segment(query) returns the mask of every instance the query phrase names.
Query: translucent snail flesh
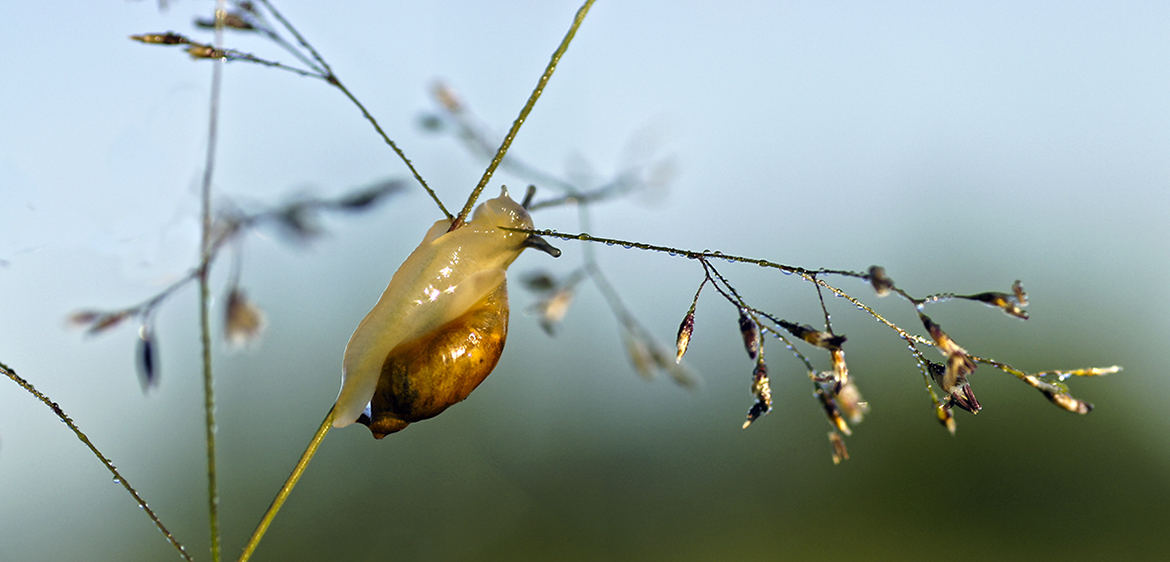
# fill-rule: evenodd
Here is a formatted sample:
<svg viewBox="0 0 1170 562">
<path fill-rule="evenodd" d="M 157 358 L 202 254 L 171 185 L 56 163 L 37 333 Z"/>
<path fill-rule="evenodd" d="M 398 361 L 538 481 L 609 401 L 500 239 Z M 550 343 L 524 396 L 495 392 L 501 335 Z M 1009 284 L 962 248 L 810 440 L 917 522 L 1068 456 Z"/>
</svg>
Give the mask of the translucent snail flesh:
<svg viewBox="0 0 1170 562">
<path fill-rule="evenodd" d="M 451 219 L 437 221 L 394 275 L 380 299 L 355 330 L 345 350 L 341 388 L 334 410 L 334 428 L 358 422 L 367 425 L 377 439 L 402 429 L 410 423 L 432 417 L 465 398 L 495 369 L 506 340 L 509 314 L 505 270 L 527 246 L 537 248 L 556 256 L 560 252 L 539 237 L 498 227 L 532 229 L 532 221 L 525 208 L 511 199 L 505 188 L 500 197 L 486 201 L 477 208 L 469 222 L 451 231 Z"/>
</svg>

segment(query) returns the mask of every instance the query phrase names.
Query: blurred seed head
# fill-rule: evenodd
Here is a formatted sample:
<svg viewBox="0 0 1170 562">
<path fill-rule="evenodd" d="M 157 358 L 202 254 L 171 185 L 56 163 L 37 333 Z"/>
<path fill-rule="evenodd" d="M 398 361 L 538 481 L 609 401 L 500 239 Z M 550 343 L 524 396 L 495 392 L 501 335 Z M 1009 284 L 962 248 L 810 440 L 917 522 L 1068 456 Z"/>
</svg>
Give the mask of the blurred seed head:
<svg viewBox="0 0 1170 562">
<path fill-rule="evenodd" d="M 836 465 L 844 460 L 848 460 L 849 456 L 845 445 L 840 435 L 835 431 L 831 431 L 828 435 L 833 449 L 832 458 L 834 464 Z"/>
<path fill-rule="evenodd" d="M 224 321 L 224 336 L 229 345 L 234 348 L 239 348 L 258 342 L 266 326 L 266 320 L 262 311 L 252 302 L 248 300 L 243 290 L 237 286 L 232 286 L 228 293 Z"/>
<path fill-rule="evenodd" d="M 884 268 L 880 266 L 874 265 L 869 268 L 868 274 L 868 278 L 878 297 L 884 297 L 889 294 L 893 287 L 893 281 L 887 276 Z"/>
<path fill-rule="evenodd" d="M 79 328 L 85 328 L 87 333 L 93 335 L 107 330 L 116 326 L 131 315 L 131 310 L 126 310 L 111 312 L 104 312 L 87 310 L 83 310 L 72 313 L 68 320 L 69 325 Z"/>
<path fill-rule="evenodd" d="M 136 364 L 141 386 L 144 393 L 156 388 L 158 384 L 158 353 L 153 328 L 145 323 L 138 329 L 137 358 Z"/>
<path fill-rule="evenodd" d="M 869 410 L 868 403 L 864 401 L 855 383 L 851 379 L 848 382 L 841 386 L 836 395 L 836 401 L 838 406 L 849 422 L 855 424 L 859 423 L 863 420 L 864 416 Z"/>
<path fill-rule="evenodd" d="M 192 42 L 184 36 L 173 32 L 168 32 L 160 34 L 151 34 L 131 35 L 129 38 L 133 40 L 149 44 L 171 45 L 186 44 L 191 44 Z"/>
<path fill-rule="evenodd" d="M 565 317 L 573 301 L 574 291 L 569 287 L 563 287 L 545 299 L 535 304 L 534 309 L 539 315 L 539 324 L 546 333 L 551 336 L 555 335 L 556 328 Z"/>
</svg>

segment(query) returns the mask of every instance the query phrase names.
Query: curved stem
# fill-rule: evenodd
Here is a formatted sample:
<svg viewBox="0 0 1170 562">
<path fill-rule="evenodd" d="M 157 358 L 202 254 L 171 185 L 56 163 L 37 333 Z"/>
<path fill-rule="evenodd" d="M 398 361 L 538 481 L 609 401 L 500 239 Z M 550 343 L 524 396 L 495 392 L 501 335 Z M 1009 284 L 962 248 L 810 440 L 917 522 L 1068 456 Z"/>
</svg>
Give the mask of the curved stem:
<svg viewBox="0 0 1170 562">
<path fill-rule="evenodd" d="M 249 560 L 273 520 L 315 454 L 320 444 L 332 427 L 335 409 L 331 408 L 288 478 L 265 513 L 239 558 L 239 562 L 245 562 Z"/>
<path fill-rule="evenodd" d="M 360 111 L 365 119 L 371 124 L 382 139 L 404 163 L 415 178 L 437 205 L 442 213 L 449 219 L 453 218 L 433 189 L 428 185 L 406 155 L 388 135 L 360 101 L 345 87 L 329 65 L 319 53 L 281 13 L 267 0 L 260 0 L 272 15 L 290 32 L 300 45 L 304 47 L 318 64 L 323 72 L 320 77 L 340 90 Z"/>
<path fill-rule="evenodd" d="M 503 159 L 519 130 L 542 93 L 558 64 L 560 59 L 564 54 L 592 5 L 594 0 L 586 0 L 575 16 L 574 20 L 562 41 L 553 54 L 537 85 L 519 114 L 498 150 L 486 169 L 480 181 L 472 192 L 463 208 L 452 223 L 450 230 L 454 230 L 462 226 L 479 196 Z"/>
<path fill-rule="evenodd" d="M 8 377 L 51 409 L 59 418 L 75 435 L 97 458 L 113 476 L 115 482 L 119 483 L 131 496 L 142 510 L 151 520 L 166 539 L 179 553 L 184 559 L 189 561 L 193 560 L 182 545 L 164 525 L 157 515 L 147 504 L 137 491 L 106 456 L 93 444 L 89 438 L 65 412 L 61 407 L 6 365 L 0 362 L 0 373 Z"/>
</svg>

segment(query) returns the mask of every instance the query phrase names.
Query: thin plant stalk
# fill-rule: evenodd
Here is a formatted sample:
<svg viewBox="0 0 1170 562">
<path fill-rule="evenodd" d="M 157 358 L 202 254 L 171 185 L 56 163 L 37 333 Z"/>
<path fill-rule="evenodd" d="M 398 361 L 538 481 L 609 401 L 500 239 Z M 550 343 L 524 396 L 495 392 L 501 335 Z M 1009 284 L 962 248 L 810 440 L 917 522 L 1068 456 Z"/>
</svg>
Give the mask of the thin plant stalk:
<svg viewBox="0 0 1170 562">
<path fill-rule="evenodd" d="M 207 464 L 210 549 L 213 562 L 221 562 L 221 551 L 218 506 L 218 489 L 216 467 L 216 425 L 211 343 L 209 270 L 213 254 L 211 203 L 211 187 L 214 169 L 223 60 L 214 60 L 209 111 L 209 127 L 207 151 L 201 189 L 202 238 L 199 276 L 199 298 L 202 353 Z M 223 49 L 223 26 L 226 15 L 226 0 L 218 0 L 215 13 L 215 49 Z"/>
<path fill-rule="evenodd" d="M 37 389 L 8 366 L 0 362 L 0 374 L 5 375 L 51 409 L 59 418 L 75 435 L 97 458 L 113 476 L 115 482 L 120 484 L 131 496 L 169 542 L 186 561 L 193 562 L 193 560 L 182 545 L 164 525 L 157 515 L 124 476 L 120 473 L 111 460 L 105 456 L 89 438 L 58 404 Z"/>
<path fill-rule="evenodd" d="M 239 558 L 239 562 L 247 562 L 257 547 L 271 523 L 312 459 L 324 438 L 332 427 L 334 416 L 334 408 L 331 408 L 288 478 L 278 493 L 262 518 Z"/>
<path fill-rule="evenodd" d="M 592 5 L 594 0 L 586 0 L 576 14 L 572 24 L 562 41 L 554 52 L 539 81 L 485 172 L 477 187 L 473 190 L 460 214 L 452 222 L 452 230 L 460 226 L 468 215 L 477 198 L 504 157 L 516 135 L 537 101 Z M 312 459 L 320 444 L 332 426 L 335 408 L 331 408 L 300 459 L 261 520 L 241 555 L 238 562 L 245 562 L 249 560 L 271 523 Z M 324 61 L 310 48 L 315 59 L 324 66 Z M 340 88 L 353 101 L 358 102 L 346 89 Z M 297 34 L 298 41 L 303 45 L 308 45 L 306 41 Z M 291 25 L 280 18 L 287 28 L 293 29 Z M 266 0 L 262 1 L 271 9 L 271 5 Z M 326 71 L 332 75 L 327 66 Z M 332 82 L 339 87 L 340 83 Z"/>
<path fill-rule="evenodd" d="M 450 230 L 454 230 L 462 226 L 479 196 L 500 164 L 511 145 L 515 137 L 539 98 L 556 68 L 561 58 L 567 50 L 577 31 L 595 0 L 586 0 L 576 14 L 572 24 L 562 41 L 552 55 L 548 64 L 532 93 L 508 132 L 497 152 L 486 169 L 481 179 L 470 195 L 462 210 L 452 223 Z"/>
</svg>

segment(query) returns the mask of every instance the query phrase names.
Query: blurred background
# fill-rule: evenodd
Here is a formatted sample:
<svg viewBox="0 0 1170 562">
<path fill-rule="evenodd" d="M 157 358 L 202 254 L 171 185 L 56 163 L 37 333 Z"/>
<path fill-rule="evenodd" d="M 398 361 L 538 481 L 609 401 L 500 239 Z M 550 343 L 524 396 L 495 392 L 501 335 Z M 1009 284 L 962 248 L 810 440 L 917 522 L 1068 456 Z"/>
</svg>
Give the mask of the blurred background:
<svg viewBox="0 0 1170 562">
<path fill-rule="evenodd" d="M 539 299 L 514 281 L 536 269 L 564 276 L 582 262 L 582 244 L 558 241 L 564 257 L 528 252 L 512 266 L 512 332 L 500 366 L 468 401 L 380 442 L 359 426 L 332 432 L 262 544 L 254 560 L 709 560 L 739 557 L 816 560 L 1150 559 L 1165 551 L 1170 499 L 1169 383 L 1162 360 L 1169 323 L 1166 213 L 1170 210 L 1170 39 L 1164 2 L 752 3 L 602 2 L 594 8 L 514 145 L 513 154 L 558 176 L 603 181 L 638 159 L 670 157 L 678 174 L 667 190 L 596 205 L 590 233 L 765 258 L 792 265 L 856 269 L 879 263 L 910 293 L 1004 291 L 1018 278 L 1033 298 L 1027 323 L 974 303 L 939 304 L 929 312 L 963 347 L 1029 371 L 1120 364 L 1119 375 L 1069 381 L 1074 395 L 1097 405 L 1089 416 L 1070 415 L 1008 375 L 983 366 L 970 378 L 985 409 L 976 417 L 958 411 L 955 437 L 937 425 L 914 361 L 896 335 L 841 301 L 829 303 L 870 414 L 846 441 L 852 459 L 834 467 L 824 418 L 800 365 L 775 343 L 768 348 L 776 409 L 744 431 L 752 364 L 742 352 L 734 309 L 707 291 L 701 300 L 687 362 L 704 380 L 697 392 L 637 376 L 597 289 L 585 284 L 554 339 L 543 334 L 529 308 Z M 6 12 L 6 77 L 0 102 L 0 359 L 60 403 L 125 474 L 198 560 L 209 560 L 196 291 L 192 286 L 171 298 L 156 317 L 161 384 L 145 396 L 135 373 L 133 322 L 92 338 L 66 325 L 73 310 L 124 307 L 154 295 L 196 263 L 198 187 L 205 148 L 211 65 L 172 49 L 131 43 L 127 35 L 172 30 L 211 40 L 191 19 L 211 16 L 212 2 L 107 2 L 73 5 L 28 3 Z M 262 343 L 236 354 L 215 342 L 224 556 L 233 560 L 336 396 L 343 346 L 400 263 L 441 213 L 412 185 L 369 213 L 323 220 L 324 237 L 292 245 L 273 230 L 246 237 L 241 282 L 269 321 Z M 420 128 L 434 79 L 447 81 L 497 139 L 513 120 L 578 7 L 570 2 L 349 2 L 339 6 L 287 1 L 278 4 L 401 146 L 450 208 L 459 208 L 484 164 L 455 139 Z M 320 81 L 237 62 L 225 67 L 215 194 L 252 210 L 300 195 L 333 196 L 406 172 L 347 99 Z M 4 560 L 174 560 L 175 553 L 110 475 L 48 409 L 15 385 L 0 384 L 0 541 Z M 597 259 L 633 312 L 668 346 L 702 276 L 696 262 L 600 245 Z M 812 287 L 751 265 L 720 268 L 754 305 L 803 324 L 821 318 Z M 875 297 L 861 282 L 838 282 L 913 332 L 922 332 L 909 304 Z M 537 213 L 537 226 L 578 232 L 574 210 Z M 257 38 L 233 37 L 230 45 L 271 58 L 291 58 Z M 500 173 L 489 187 L 522 187 L 526 180 Z M 212 273 L 220 292 L 230 266 L 225 258 Z"/>
</svg>

